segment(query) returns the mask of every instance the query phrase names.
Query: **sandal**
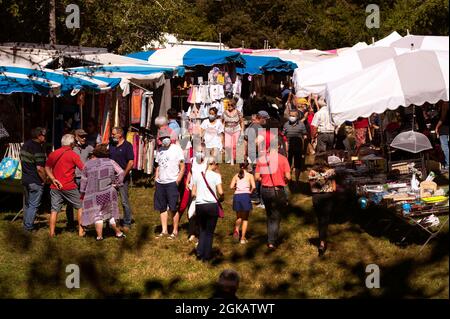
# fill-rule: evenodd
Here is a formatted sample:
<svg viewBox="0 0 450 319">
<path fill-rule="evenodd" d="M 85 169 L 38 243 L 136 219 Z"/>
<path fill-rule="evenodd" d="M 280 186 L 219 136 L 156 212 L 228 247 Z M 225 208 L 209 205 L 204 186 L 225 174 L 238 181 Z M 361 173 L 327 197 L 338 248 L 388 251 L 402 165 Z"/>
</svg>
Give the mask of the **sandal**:
<svg viewBox="0 0 450 319">
<path fill-rule="evenodd" d="M 158 239 L 161 238 L 169 236 L 168 235 L 168 233 L 161 233 L 154 238 Z"/>
<path fill-rule="evenodd" d="M 168 238 L 172 240 L 173 240 L 177 238 L 178 234 L 172 233 Z"/>
</svg>

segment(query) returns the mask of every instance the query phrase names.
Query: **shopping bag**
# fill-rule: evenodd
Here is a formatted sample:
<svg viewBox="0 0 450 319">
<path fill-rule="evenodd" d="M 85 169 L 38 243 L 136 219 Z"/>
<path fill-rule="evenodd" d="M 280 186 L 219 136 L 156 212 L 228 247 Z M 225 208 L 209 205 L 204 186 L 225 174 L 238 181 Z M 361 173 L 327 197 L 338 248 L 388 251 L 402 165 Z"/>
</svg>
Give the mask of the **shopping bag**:
<svg viewBox="0 0 450 319">
<path fill-rule="evenodd" d="M 17 157 L 15 158 L 16 155 L 14 149 L 14 144 L 9 144 L 7 151 L 5 156 L 0 163 L 0 179 L 8 179 L 14 176 L 17 170 L 19 163 L 19 161 Z"/>
<path fill-rule="evenodd" d="M 19 180 L 23 179 L 22 178 L 22 167 L 20 157 L 21 144 L 20 143 L 16 143 L 15 146 L 15 160 L 16 158 L 19 162 L 18 167 L 14 176 L 14 179 Z"/>
<path fill-rule="evenodd" d="M 195 214 L 195 200 L 192 200 L 188 210 L 188 218 L 191 219 Z"/>
</svg>

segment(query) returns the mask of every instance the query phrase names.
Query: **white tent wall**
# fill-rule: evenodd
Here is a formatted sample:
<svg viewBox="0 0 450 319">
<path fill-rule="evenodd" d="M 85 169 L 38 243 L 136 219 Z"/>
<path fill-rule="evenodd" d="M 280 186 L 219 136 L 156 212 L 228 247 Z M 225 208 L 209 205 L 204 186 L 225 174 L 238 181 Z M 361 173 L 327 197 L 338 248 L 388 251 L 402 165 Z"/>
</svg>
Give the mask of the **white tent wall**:
<svg viewBox="0 0 450 319">
<path fill-rule="evenodd" d="M 396 109 L 400 106 L 422 105 L 426 102 L 435 103 L 440 100 L 449 101 L 449 76 L 448 72 L 449 62 L 449 53 L 445 51 L 425 51 L 419 50 L 392 58 L 333 82 L 327 83 L 326 96 L 332 118 L 335 123 L 339 125 L 346 121 L 352 121 L 360 117 L 368 117 L 373 113 L 381 113 L 388 109 Z"/>
</svg>

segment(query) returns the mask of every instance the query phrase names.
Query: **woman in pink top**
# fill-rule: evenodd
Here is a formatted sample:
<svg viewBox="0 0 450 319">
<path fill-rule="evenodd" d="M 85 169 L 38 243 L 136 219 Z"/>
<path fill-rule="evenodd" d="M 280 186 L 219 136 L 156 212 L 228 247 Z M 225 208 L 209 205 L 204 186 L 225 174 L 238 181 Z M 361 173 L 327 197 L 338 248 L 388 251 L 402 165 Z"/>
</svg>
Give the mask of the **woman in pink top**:
<svg viewBox="0 0 450 319">
<path fill-rule="evenodd" d="M 255 186 L 255 181 L 254 176 L 247 171 L 248 166 L 248 162 L 243 162 L 245 163 L 240 164 L 240 172 L 234 176 L 231 182 L 230 188 L 235 189 L 235 193 L 233 199 L 233 210 L 236 211 L 237 217 L 235 224 L 235 228 L 233 234 L 234 239 L 238 241 L 240 237 L 240 244 L 247 244 L 246 234 L 248 226 L 248 219 L 252 206 L 250 195 L 256 187 Z M 239 229 L 242 224 L 242 231 L 241 238 L 239 235 Z"/>
</svg>

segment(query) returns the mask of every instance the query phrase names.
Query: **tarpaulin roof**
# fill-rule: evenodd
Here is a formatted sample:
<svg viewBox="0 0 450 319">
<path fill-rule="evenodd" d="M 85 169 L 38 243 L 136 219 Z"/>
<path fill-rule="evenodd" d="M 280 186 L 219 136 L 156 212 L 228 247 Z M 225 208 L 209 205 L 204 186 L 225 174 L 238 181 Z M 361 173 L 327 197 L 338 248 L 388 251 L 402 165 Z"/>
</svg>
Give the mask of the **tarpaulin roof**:
<svg viewBox="0 0 450 319">
<path fill-rule="evenodd" d="M 289 61 L 285 61 L 279 58 L 275 57 L 262 56 L 242 55 L 245 62 L 245 67 L 238 67 L 235 71 L 239 74 L 245 74 L 256 75 L 263 74 L 266 72 L 291 72 L 297 68 L 297 64 Z"/>
<path fill-rule="evenodd" d="M 64 72 L 47 69 L 41 69 L 29 68 L 21 66 L 7 65 L 0 65 L 0 94 L 23 93 L 28 93 L 44 95 L 63 95 L 75 92 L 79 90 L 92 90 L 97 91 L 108 90 L 115 87 L 120 84 L 120 79 L 116 78 L 102 78 L 104 77 L 91 78 L 79 75 L 70 75 Z"/>
<path fill-rule="evenodd" d="M 147 61 L 152 65 L 159 66 L 182 66 L 186 67 L 207 66 L 232 63 L 234 62 L 243 63 L 243 60 L 239 52 L 235 52 L 224 50 L 215 50 L 189 47 L 187 46 L 179 46 L 170 48 L 151 51 L 131 53 L 126 56 Z"/>
<path fill-rule="evenodd" d="M 165 84 L 165 78 L 164 73 L 172 77 L 175 72 L 175 68 L 161 67 L 155 67 L 148 65 L 100 65 L 98 66 L 94 66 L 70 68 L 65 70 L 72 74 L 91 76 L 96 79 L 100 77 L 113 78 L 121 78 L 120 86 L 124 96 L 129 94 L 130 90 L 129 86 L 130 82 L 136 83 L 140 85 L 152 85 L 155 89 Z"/>
</svg>

